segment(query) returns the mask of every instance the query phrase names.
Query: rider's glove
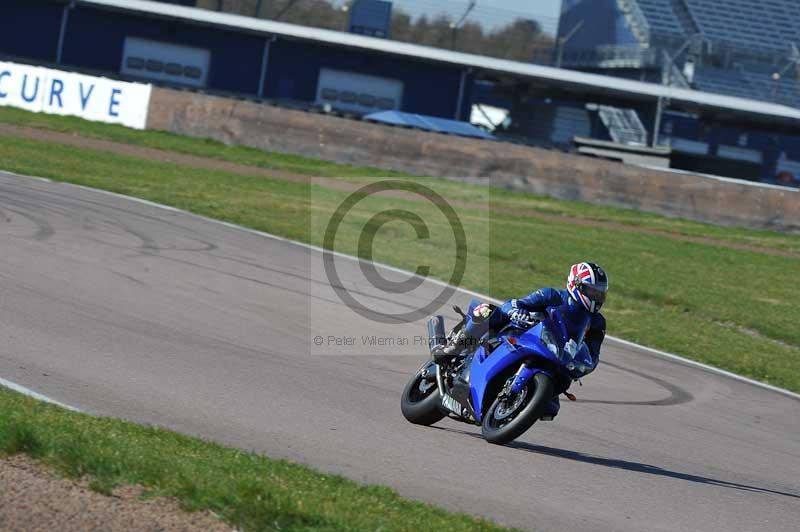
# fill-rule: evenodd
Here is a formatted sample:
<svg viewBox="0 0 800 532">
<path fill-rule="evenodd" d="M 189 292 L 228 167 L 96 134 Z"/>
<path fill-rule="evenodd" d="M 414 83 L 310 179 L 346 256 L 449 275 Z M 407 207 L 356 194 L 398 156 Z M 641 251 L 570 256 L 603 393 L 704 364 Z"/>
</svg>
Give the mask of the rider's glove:
<svg viewBox="0 0 800 532">
<path fill-rule="evenodd" d="M 518 327 L 528 327 L 533 320 L 529 312 L 521 309 L 514 309 L 509 315 L 510 322 Z"/>
</svg>

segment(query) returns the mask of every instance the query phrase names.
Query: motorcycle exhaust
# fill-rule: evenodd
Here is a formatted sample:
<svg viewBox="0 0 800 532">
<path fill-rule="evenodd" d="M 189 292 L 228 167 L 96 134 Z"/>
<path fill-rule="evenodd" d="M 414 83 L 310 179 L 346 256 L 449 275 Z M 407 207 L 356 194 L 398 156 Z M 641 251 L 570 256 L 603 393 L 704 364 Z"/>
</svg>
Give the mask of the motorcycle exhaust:
<svg viewBox="0 0 800 532">
<path fill-rule="evenodd" d="M 444 319 L 442 315 L 437 315 L 430 318 L 427 323 L 428 346 L 431 351 L 436 347 L 440 345 L 445 345 L 447 341 L 444 324 Z"/>
</svg>

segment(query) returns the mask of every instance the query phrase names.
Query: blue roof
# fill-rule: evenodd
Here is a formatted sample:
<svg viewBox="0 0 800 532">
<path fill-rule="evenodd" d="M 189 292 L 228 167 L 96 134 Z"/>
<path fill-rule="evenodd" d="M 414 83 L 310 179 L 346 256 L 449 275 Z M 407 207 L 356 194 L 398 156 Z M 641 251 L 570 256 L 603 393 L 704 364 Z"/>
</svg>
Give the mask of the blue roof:
<svg viewBox="0 0 800 532">
<path fill-rule="evenodd" d="M 397 126 L 406 127 L 428 131 L 482 139 L 495 140 L 496 137 L 469 123 L 465 122 L 417 114 L 408 113 L 397 111 L 382 111 L 367 115 L 363 118 L 366 120 Z"/>
</svg>

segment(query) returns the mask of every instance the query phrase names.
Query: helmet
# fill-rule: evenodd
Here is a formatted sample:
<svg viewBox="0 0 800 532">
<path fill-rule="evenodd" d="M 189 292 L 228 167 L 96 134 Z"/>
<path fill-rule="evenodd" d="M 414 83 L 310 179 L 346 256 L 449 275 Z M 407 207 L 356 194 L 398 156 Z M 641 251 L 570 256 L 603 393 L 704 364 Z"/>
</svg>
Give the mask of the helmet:
<svg viewBox="0 0 800 532">
<path fill-rule="evenodd" d="M 584 262 L 572 265 L 569 272 L 567 282 L 567 289 L 571 297 L 576 303 L 580 303 L 584 307 L 590 312 L 598 312 L 603 304 L 605 299 L 608 288 L 608 277 L 604 270 L 594 263 Z"/>
</svg>

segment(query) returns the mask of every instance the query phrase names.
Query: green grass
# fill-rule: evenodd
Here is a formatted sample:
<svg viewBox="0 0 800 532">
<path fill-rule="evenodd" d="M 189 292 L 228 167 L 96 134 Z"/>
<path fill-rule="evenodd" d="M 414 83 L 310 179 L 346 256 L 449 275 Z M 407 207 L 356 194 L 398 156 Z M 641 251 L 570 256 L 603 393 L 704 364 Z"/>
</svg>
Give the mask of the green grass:
<svg viewBox="0 0 800 532">
<path fill-rule="evenodd" d="M 211 158 L 224 161 L 318 177 L 334 177 L 351 181 L 371 180 L 377 175 L 388 177 L 412 176 L 395 171 L 340 164 L 292 155 L 270 152 L 242 146 L 229 146 L 213 140 L 186 137 L 162 131 L 141 131 L 119 126 L 87 121 L 78 118 L 33 113 L 9 107 L 0 107 L 0 123 L 16 125 L 69 133 L 99 139 Z M 492 191 L 492 205 L 498 209 L 525 209 L 533 213 L 564 215 L 588 221 L 613 222 L 636 228 L 663 231 L 671 234 L 712 238 L 721 241 L 768 247 L 800 253 L 800 238 L 782 233 L 723 227 L 640 212 L 635 210 L 606 207 L 560 200 L 538 195 L 496 189 Z M 439 182 L 436 188 L 449 198 L 470 199 L 481 187 L 452 182 Z"/>
<path fill-rule="evenodd" d="M 0 387 L 0 455 L 24 452 L 46 463 L 68 477 L 88 477 L 91 489 L 108 494 L 115 486 L 133 484 L 144 486 L 148 495 L 175 497 L 186 511 L 211 510 L 233 525 L 248 530 L 412 531 L 423 530 L 468 531 L 493 531 L 506 530 L 485 521 L 447 512 L 422 503 L 404 499 L 388 488 L 360 485 L 339 476 L 323 474 L 303 466 L 221 446 L 161 429 L 141 426 L 118 420 L 74 413 L 24 397 Z"/>
<path fill-rule="evenodd" d="M 190 138 L 162 131 L 142 131 L 120 126 L 88 121 L 75 117 L 39 114 L 9 107 L 0 107 L 0 123 L 16 125 L 69 133 L 87 137 L 124 143 L 144 147 L 210 158 L 269 169 L 291 172 L 301 175 L 326 176 L 336 176 L 345 175 L 353 177 L 374 175 L 374 169 L 333 163 L 301 157 L 289 154 L 267 153 L 257 149 L 246 147 L 225 145 L 214 140 Z"/>
<path fill-rule="evenodd" d="M 603 313 L 608 317 L 608 333 L 681 355 L 800 392 L 800 328 L 796 327 L 797 313 L 783 279 L 800 268 L 799 258 L 735 249 L 726 246 L 743 243 L 791 253 L 800 248 L 800 235 L 723 228 L 622 210 L 596 207 L 425 178 L 414 178 L 451 199 L 474 241 L 463 286 L 501 298 L 520 296 L 538 286 L 562 286 L 567 265 L 587 257 L 600 263 L 611 273 L 611 294 Z M 321 179 L 309 184 L 190 168 L 29 140 L 6 138 L 0 145 L 0 168 L 71 182 L 133 195 L 320 246 L 323 223 L 349 192 L 336 185 L 342 180 Z M 388 223 L 378 234 L 375 259 L 414 270 L 418 264 L 430 264 L 432 275 L 446 280 L 452 271 L 453 251 L 447 228 L 430 205 L 403 199 L 373 198 L 354 209 L 337 238 L 337 250 L 358 253 L 356 238 L 368 218 L 378 210 L 405 205 L 432 222 L 432 239 L 418 240 L 409 225 Z M 579 226 L 537 216 L 540 212 L 568 214 L 599 224 Z M 348 175 L 345 168 L 338 168 L 345 180 L 365 181 L 365 169 L 356 169 Z M 223 149 L 220 145 L 180 138 L 183 143 Z M 685 235 L 710 239 L 708 244 L 681 240 Z M 507 214 L 510 201 L 518 207 L 516 214 Z M 258 157 L 271 158 L 271 154 L 259 152 Z M 641 231 L 659 229 L 669 234 Z M 612 220 L 621 226 L 602 225 Z"/>
</svg>

